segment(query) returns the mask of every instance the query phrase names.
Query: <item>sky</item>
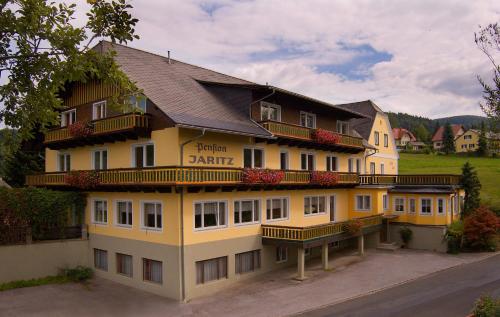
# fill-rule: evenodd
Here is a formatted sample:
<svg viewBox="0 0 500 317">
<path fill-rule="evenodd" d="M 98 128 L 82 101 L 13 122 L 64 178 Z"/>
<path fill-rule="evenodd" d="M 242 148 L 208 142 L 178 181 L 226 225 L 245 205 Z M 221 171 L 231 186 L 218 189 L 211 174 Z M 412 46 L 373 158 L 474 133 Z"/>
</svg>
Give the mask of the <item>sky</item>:
<svg viewBox="0 0 500 317">
<path fill-rule="evenodd" d="M 141 38 L 128 45 L 163 55 L 170 49 L 173 58 L 263 84 L 267 83 L 336 104 L 371 99 L 386 111 L 404 112 L 433 118 L 466 114 L 483 115 L 478 105 L 481 100 L 481 88 L 476 77 L 491 78 L 491 63 L 474 44 L 474 34 L 480 26 L 500 20 L 500 1 L 417 0 L 413 1 L 357 0 L 334 1 L 330 0 L 237 0 L 131 0 L 134 15 L 139 19 L 137 33 Z M 75 0 L 78 5 L 78 23 L 82 23 L 88 4 L 83 0 Z"/>
</svg>

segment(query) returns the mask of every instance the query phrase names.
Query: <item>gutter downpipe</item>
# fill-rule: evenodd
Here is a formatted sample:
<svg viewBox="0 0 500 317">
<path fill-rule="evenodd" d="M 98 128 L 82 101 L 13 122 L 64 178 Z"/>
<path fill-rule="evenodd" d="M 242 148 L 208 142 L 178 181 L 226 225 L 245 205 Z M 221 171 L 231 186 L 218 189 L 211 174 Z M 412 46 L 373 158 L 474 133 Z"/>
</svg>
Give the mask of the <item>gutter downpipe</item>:
<svg viewBox="0 0 500 317">
<path fill-rule="evenodd" d="M 364 158 L 365 174 L 367 174 L 367 168 L 366 163 L 367 165 L 367 159 L 368 157 L 376 154 L 377 152 L 378 154 L 378 149 L 374 149 L 372 153 L 368 154 L 366 154 L 365 153 Z"/>
<path fill-rule="evenodd" d="M 180 229 L 181 235 L 180 239 L 181 245 L 180 253 L 181 267 L 181 301 L 184 302 L 186 297 L 185 286 L 185 263 L 184 256 L 185 258 L 184 243 L 184 188 L 181 188 L 180 195 L 181 200 L 180 207 Z M 183 159 L 184 150 L 184 146 L 204 136 L 206 131 L 205 129 L 202 129 L 201 134 L 187 140 L 180 144 L 180 166 L 182 167 L 184 166 Z"/>
</svg>

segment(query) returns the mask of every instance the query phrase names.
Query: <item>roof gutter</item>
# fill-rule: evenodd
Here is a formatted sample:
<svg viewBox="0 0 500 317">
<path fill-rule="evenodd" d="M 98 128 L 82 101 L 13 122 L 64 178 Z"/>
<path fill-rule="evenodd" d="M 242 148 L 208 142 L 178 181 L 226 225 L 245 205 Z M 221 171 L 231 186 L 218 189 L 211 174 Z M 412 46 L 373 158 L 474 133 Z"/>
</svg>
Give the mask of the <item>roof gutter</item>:
<svg viewBox="0 0 500 317">
<path fill-rule="evenodd" d="M 269 136 L 251 133 L 247 133 L 239 132 L 231 130 L 227 130 L 214 128 L 203 127 L 186 124 L 179 123 L 174 126 L 179 127 L 198 130 L 202 129 L 208 131 L 222 133 L 239 135 L 246 136 L 264 138 L 274 138 L 271 136 Z M 263 128 L 261 128 L 265 131 L 268 131 Z"/>
</svg>

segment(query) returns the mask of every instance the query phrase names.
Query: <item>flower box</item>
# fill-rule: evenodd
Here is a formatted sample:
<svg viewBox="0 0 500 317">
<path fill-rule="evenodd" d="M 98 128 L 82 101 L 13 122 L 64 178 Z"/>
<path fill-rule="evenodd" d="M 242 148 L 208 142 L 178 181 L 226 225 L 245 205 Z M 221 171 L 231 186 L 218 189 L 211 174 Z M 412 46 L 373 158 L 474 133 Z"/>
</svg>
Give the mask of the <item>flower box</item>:
<svg viewBox="0 0 500 317">
<path fill-rule="evenodd" d="M 89 189 L 94 188 L 99 185 L 100 181 L 98 173 L 94 171 L 77 171 L 73 172 L 69 172 L 65 177 L 65 183 L 73 187 L 84 189 Z"/>
<path fill-rule="evenodd" d="M 326 171 L 312 171 L 310 177 L 310 182 L 311 184 L 322 185 L 330 186 L 332 185 L 336 185 L 338 181 L 338 175 L 336 172 Z"/>
<path fill-rule="evenodd" d="M 244 183 L 255 184 L 279 184 L 283 180 L 285 175 L 284 171 L 275 170 L 259 169 L 244 169 L 243 174 L 242 180 Z"/>
<path fill-rule="evenodd" d="M 68 130 L 69 134 L 73 137 L 84 137 L 88 136 L 92 134 L 93 130 L 92 126 L 87 122 L 78 121 L 68 126 Z"/>
<path fill-rule="evenodd" d="M 343 228 L 348 234 L 353 235 L 359 235 L 362 231 L 363 223 L 361 220 L 357 219 L 353 219 L 344 224 L 344 228 Z"/>
<path fill-rule="evenodd" d="M 315 129 L 312 134 L 312 138 L 315 142 L 323 144 L 337 144 L 341 141 L 341 137 L 342 136 L 337 133 L 322 129 Z"/>
</svg>

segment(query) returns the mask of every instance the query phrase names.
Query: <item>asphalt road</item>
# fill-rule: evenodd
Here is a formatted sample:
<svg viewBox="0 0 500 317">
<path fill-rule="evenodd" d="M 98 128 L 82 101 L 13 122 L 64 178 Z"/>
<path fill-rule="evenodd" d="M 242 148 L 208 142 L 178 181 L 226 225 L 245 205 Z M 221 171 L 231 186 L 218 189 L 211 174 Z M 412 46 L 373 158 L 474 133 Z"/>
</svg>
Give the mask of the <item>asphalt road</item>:
<svg viewBox="0 0 500 317">
<path fill-rule="evenodd" d="M 429 316 L 448 317 L 465 316 L 469 314 L 475 300 L 482 294 L 488 294 L 500 297 L 500 254 L 485 260 L 435 273 L 423 278 L 370 295 L 305 313 L 299 316 L 315 317 L 338 316 Z"/>
</svg>

